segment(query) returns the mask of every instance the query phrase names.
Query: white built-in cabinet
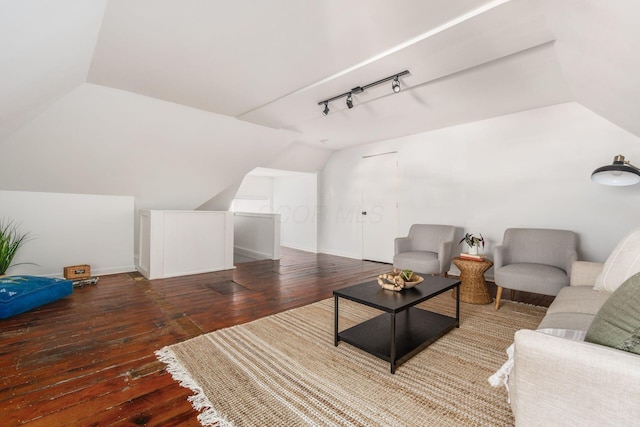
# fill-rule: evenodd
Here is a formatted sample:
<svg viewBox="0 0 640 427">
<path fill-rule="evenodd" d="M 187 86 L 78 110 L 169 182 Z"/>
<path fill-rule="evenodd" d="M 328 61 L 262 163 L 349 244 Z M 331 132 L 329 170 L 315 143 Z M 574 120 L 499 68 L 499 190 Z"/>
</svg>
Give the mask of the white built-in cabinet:
<svg viewBox="0 0 640 427">
<path fill-rule="evenodd" d="M 233 268 L 234 224 L 233 213 L 218 211 L 139 210 L 139 249 L 138 270 L 149 279 L 162 278 L 224 270 Z"/>
</svg>

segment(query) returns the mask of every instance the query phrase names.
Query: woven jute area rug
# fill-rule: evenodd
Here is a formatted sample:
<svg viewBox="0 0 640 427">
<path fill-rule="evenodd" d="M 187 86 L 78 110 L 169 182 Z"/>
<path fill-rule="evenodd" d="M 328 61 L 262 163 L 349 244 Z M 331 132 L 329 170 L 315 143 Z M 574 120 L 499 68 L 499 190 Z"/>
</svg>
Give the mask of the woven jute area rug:
<svg viewBox="0 0 640 427">
<path fill-rule="evenodd" d="M 272 426 L 508 426 L 514 423 L 505 390 L 492 388 L 486 379 L 506 361 L 505 349 L 511 344 L 515 330 L 535 329 L 545 313 L 545 308 L 507 302 L 496 312 L 491 305 L 473 305 L 461 303 L 461 326 L 441 338 L 398 368 L 395 374 L 390 373 L 389 364 L 345 343 L 335 347 L 333 341 L 334 299 L 323 301 L 241 325 L 213 332 L 159 350 L 156 354 L 176 380 L 196 393 L 189 399 L 200 413 L 199 419 L 202 425 Z M 340 299 L 340 330 L 380 314 L 379 311 Z M 455 315 L 455 300 L 447 292 L 419 306 L 448 315 Z"/>
</svg>

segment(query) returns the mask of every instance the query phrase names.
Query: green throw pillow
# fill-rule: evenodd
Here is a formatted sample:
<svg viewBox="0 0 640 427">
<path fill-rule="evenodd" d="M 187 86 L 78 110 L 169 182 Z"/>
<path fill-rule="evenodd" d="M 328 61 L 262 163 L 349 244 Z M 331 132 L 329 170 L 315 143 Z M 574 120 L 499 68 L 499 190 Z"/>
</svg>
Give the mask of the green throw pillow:
<svg viewBox="0 0 640 427">
<path fill-rule="evenodd" d="M 617 290 L 616 289 L 599 310 L 586 334 L 585 341 L 607 346 L 626 351 L 640 354 L 640 272 L 627 279 Z"/>
</svg>

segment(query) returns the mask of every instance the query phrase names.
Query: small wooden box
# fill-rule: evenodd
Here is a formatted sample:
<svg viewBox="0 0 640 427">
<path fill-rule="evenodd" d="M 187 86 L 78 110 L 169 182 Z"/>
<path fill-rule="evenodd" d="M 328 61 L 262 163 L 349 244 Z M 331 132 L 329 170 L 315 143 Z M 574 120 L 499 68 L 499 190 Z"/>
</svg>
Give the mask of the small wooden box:
<svg viewBox="0 0 640 427">
<path fill-rule="evenodd" d="M 70 266 L 64 267 L 63 275 L 65 279 L 89 279 L 91 276 L 90 265 L 78 265 L 74 266 Z"/>
</svg>

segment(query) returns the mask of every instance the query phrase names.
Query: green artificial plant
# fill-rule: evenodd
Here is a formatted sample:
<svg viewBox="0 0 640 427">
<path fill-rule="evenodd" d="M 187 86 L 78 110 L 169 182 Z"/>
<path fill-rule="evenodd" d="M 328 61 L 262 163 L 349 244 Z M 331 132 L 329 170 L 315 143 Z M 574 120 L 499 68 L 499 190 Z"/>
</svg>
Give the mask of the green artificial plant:
<svg viewBox="0 0 640 427">
<path fill-rule="evenodd" d="M 20 264 L 12 264 L 12 261 L 18 250 L 27 240 L 28 236 L 28 233 L 23 234 L 18 231 L 17 226 L 13 221 L 0 220 L 0 275 L 4 275 L 9 267 Z"/>
<path fill-rule="evenodd" d="M 464 237 L 460 240 L 459 244 L 463 242 L 464 242 L 470 247 L 475 246 L 479 247 L 481 244 L 483 249 L 485 245 L 485 243 L 484 239 L 481 233 L 479 238 L 470 233 L 466 233 Z"/>
</svg>

